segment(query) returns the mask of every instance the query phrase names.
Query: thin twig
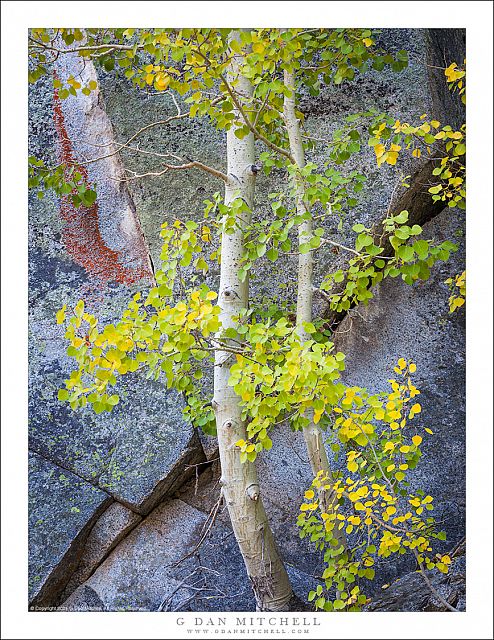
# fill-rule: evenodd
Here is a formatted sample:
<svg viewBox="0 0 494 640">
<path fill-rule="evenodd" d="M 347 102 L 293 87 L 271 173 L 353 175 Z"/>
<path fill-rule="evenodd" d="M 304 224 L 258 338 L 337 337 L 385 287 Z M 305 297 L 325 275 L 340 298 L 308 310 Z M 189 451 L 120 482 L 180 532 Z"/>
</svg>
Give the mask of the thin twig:
<svg viewBox="0 0 494 640">
<path fill-rule="evenodd" d="M 204 524 L 203 528 L 203 532 L 199 541 L 192 551 L 187 554 L 171 566 L 174 568 L 176 567 L 188 558 L 194 555 L 198 550 L 204 542 L 208 534 L 212 528 L 216 519 L 217 514 L 223 498 L 222 494 L 220 497 L 216 503 L 211 510 Z M 207 527 L 206 526 L 209 520 L 209 523 Z"/>
</svg>

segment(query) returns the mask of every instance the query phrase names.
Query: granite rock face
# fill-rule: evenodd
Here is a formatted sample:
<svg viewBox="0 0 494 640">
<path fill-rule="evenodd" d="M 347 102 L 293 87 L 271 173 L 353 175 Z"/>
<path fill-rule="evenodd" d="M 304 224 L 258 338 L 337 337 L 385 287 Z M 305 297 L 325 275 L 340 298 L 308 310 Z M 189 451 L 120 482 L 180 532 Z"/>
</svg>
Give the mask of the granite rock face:
<svg viewBox="0 0 494 640">
<path fill-rule="evenodd" d="M 42 607 L 51 606 L 62 593 L 83 552 L 87 537 L 98 516 L 112 501 L 111 497 L 105 492 L 95 487 L 69 471 L 65 470 L 36 454 L 29 453 L 29 548 L 30 552 L 29 575 L 29 605 Z"/>
<path fill-rule="evenodd" d="M 339 327 L 335 342 L 337 348 L 346 354 L 346 370 L 342 378 L 347 384 L 365 387 L 374 392 L 388 389 L 387 379 L 392 376 L 393 367 L 400 357 L 413 360 L 417 365 L 413 383 L 422 392 L 419 398 L 423 412 L 413 421 L 435 432 L 432 436 L 424 435 L 423 458 L 412 476 L 414 489 L 426 488 L 434 498 L 436 518 L 444 521 L 442 526 L 447 532 L 449 544 L 455 543 L 464 535 L 465 517 L 465 359 L 464 343 L 465 319 L 464 313 L 449 314 L 447 285 L 443 284 L 447 277 L 462 270 L 464 262 L 463 251 L 458 251 L 447 264 L 437 263 L 432 270 L 429 281 L 411 287 L 399 280 L 387 279 L 376 288 L 375 297 L 367 305 L 351 312 Z M 425 235 L 440 240 L 449 239 L 459 241 L 456 232 L 462 228 L 462 221 L 454 212 L 446 211 L 425 227 Z"/>
<path fill-rule="evenodd" d="M 118 502 L 113 502 L 98 519 L 88 535 L 81 554 L 81 559 L 70 579 L 60 600 L 65 601 L 75 589 L 88 579 L 119 542 L 141 521 L 142 517 L 128 509 Z"/>
<path fill-rule="evenodd" d="M 87 181 L 97 185 L 98 205 L 83 218 L 49 196 L 30 202 L 30 445 L 36 460 L 47 459 L 57 473 L 73 472 L 89 491 L 115 502 L 100 515 L 108 502 L 84 504 L 86 527 L 73 562 L 65 565 L 68 579 L 55 590 L 61 598 L 53 601 L 70 611 L 253 610 L 254 602 L 226 511 L 222 510 L 203 544 L 195 552 L 210 511 L 218 498 L 220 469 L 216 460 L 209 468 L 203 462 L 217 458 L 216 439 L 197 435 L 181 419 L 181 398 L 157 383 L 130 376 L 120 385 L 121 402 L 111 414 L 100 417 L 82 409 L 74 413 L 56 401 L 56 391 L 70 370 L 61 329 L 54 324 L 54 313 L 66 301 L 69 307 L 82 297 L 103 322 L 113 322 L 135 290 L 152 282 L 151 263 L 159 264 L 161 223 L 174 217 L 197 218 L 205 200 L 224 185 L 199 171 L 176 172 L 123 185 L 124 168 L 140 173 L 156 169 L 156 159 L 124 149 L 112 153 L 140 127 L 175 114 L 175 105 L 167 94 L 144 93 L 113 74 L 98 73 L 102 92 L 59 103 L 44 79 L 31 90 L 31 151 L 56 163 L 65 136 L 71 141 L 70 151 L 78 161 L 109 152 L 111 157 L 87 165 Z M 421 422 L 435 433 L 423 441 L 424 456 L 413 478 L 417 488 L 425 486 L 435 498 L 436 514 L 449 539 L 436 550 L 445 552 L 464 535 L 465 493 L 464 311 L 448 315 L 446 279 L 464 269 L 463 213 L 449 209 L 423 227 L 430 238 L 453 240 L 461 248 L 447 265 L 437 263 L 428 282 L 411 287 L 391 279 L 376 287 L 370 304 L 350 312 L 335 334 L 336 347 L 346 353 L 345 382 L 383 391 L 397 358 L 413 358 L 417 364 L 416 385 L 421 391 Z M 343 124 L 345 115 L 373 107 L 414 123 L 424 112 L 445 122 L 461 119 L 447 94 L 435 91 L 430 68 L 450 45 L 455 51 L 452 59 L 461 60 L 462 33 L 452 38 L 419 29 L 383 30 L 380 38 L 385 48 L 409 50 L 410 66 L 401 74 L 371 72 L 349 84 L 324 89 L 319 97 L 302 96 L 301 104 L 307 133 L 326 140 Z M 295 522 L 302 497 L 312 479 L 302 436 L 280 424 L 273 433 L 274 449 L 261 455 L 258 464 L 263 500 L 297 595 L 303 600 L 314 585 L 322 560 L 306 540 L 300 540 Z M 152 128 L 140 137 L 140 148 L 189 156 L 225 171 L 225 136 L 203 121 L 178 120 L 163 128 Z M 344 171 L 358 169 L 369 177 L 358 204 L 341 222 L 330 220 L 325 224 L 333 240 L 346 244 L 353 238 L 352 226 L 356 219 L 370 226 L 385 216 L 397 179 L 392 167 L 377 168 L 370 148 L 344 166 Z M 393 586 L 381 593 L 381 586 L 403 576 L 405 589 L 418 592 L 409 607 L 414 610 L 430 606 L 410 559 L 377 565 L 375 582 L 365 591 L 373 597 L 374 610 L 403 610 Z M 290 305 L 294 302 L 296 259 L 289 256 L 273 265 L 260 263 L 260 275 L 252 280 L 252 297 L 257 302 L 279 295 Z M 266 215 L 267 194 L 279 188 L 283 177 L 277 172 L 257 178 L 255 217 Z M 316 281 L 347 262 L 345 252 L 322 251 L 317 254 Z M 93 68 L 79 69 L 75 60 L 68 59 L 58 73 L 81 72 L 86 80 L 95 78 Z M 328 151 L 322 143 L 307 158 L 321 165 Z M 34 568 L 43 539 L 33 528 Z M 44 501 L 45 484 L 32 484 L 34 495 Z M 44 571 L 49 577 L 61 562 L 53 551 L 54 562 Z M 219 272 L 212 268 L 207 283 L 215 289 Z M 343 468 L 343 462 L 330 453 L 333 468 Z M 402 168 L 409 175 L 415 166 L 411 161 Z M 77 537 L 77 531 L 66 529 L 65 538 Z M 98 257 L 94 263 L 86 260 L 88 252 Z"/>
<path fill-rule="evenodd" d="M 438 595 L 446 602 L 460 611 L 466 611 L 466 563 L 465 556 L 466 550 L 464 538 L 457 546 L 450 555 L 453 561 L 447 575 L 429 571 L 425 572 L 437 594 L 431 592 L 422 575 L 416 571 L 405 574 L 380 594 L 375 596 L 366 607 L 366 611 L 426 611 L 430 612 L 447 611 L 445 604 L 441 600 Z"/>
<path fill-rule="evenodd" d="M 109 556 L 90 578 L 61 605 L 62 610 L 78 610 L 89 609 L 111 611 L 249 611 L 255 609 L 255 602 L 248 580 L 244 565 L 231 530 L 226 526 L 217 523 L 209 530 L 207 515 L 182 501 L 176 499 L 164 502 L 142 521 Z M 290 575 L 293 576 L 295 589 L 300 598 L 305 599 L 307 583 L 313 586 L 314 580 L 295 568 L 289 568 Z M 203 543 L 198 547 L 199 541 L 204 537 Z"/>
<path fill-rule="evenodd" d="M 74 366 L 67 356 L 63 328 L 55 324 L 55 313 L 65 302 L 69 309 L 81 298 L 85 300 L 86 308 L 97 316 L 102 324 L 116 321 L 134 290 L 149 287 L 154 278 L 149 254 L 129 191 L 121 180 L 123 167 L 114 146 L 113 129 L 104 109 L 99 89 L 88 96 L 79 94 L 61 102 L 51 85 L 51 78 L 45 77 L 30 89 L 30 151 L 52 166 L 63 160 L 72 162 L 81 173 L 87 185 L 96 185 L 97 201 L 90 207 L 73 208 L 68 198 L 58 199 L 49 194 L 41 200 L 30 194 L 29 227 L 29 447 L 37 460 L 45 459 L 56 476 L 76 477 L 85 490 L 62 494 L 58 506 L 62 514 L 73 506 L 68 497 L 75 500 L 87 523 L 93 523 L 100 511 L 93 495 L 103 496 L 105 502 L 113 497 L 134 511 L 145 514 L 194 472 L 187 466 L 204 460 L 203 450 L 196 432 L 182 418 L 182 398 L 162 385 L 135 374 L 118 386 L 121 401 L 112 415 L 98 416 L 85 409 L 74 412 L 57 400 L 57 392 Z M 53 566 L 46 562 L 41 570 L 37 554 L 52 549 L 46 542 L 39 524 L 31 528 L 32 580 L 38 591 L 44 585 L 56 581 L 63 554 L 53 549 Z M 56 73 L 83 76 L 85 82 L 95 78 L 94 68 L 72 57 L 61 57 Z M 46 483 L 38 481 L 33 471 L 30 488 L 32 505 L 52 502 Z M 65 539 L 79 534 L 68 519 L 61 518 L 54 528 L 56 538 Z M 57 590 L 46 587 L 35 601 L 48 603 Z M 86 165 L 85 160 L 96 154 L 110 156 Z M 68 579 L 74 567 L 72 562 L 63 572 Z"/>
<path fill-rule="evenodd" d="M 192 550 L 205 519 L 205 515 L 178 501 L 173 501 L 159 506 L 139 525 L 126 538 L 109 556 L 90 578 L 63 603 L 63 607 L 71 607 L 73 602 L 78 602 L 81 595 L 80 590 L 91 589 L 104 604 L 105 610 L 116 611 L 157 611 L 165 600 L 171 601 L 175 593 L 180 597 L 190 597 L 191 593 L 186 587 L 181 588 L 180 583 L 186 576 L 194 571 L 194 560 L 188 559 L 178 567 L 173 566 L 188 551 Z"/>
</svg>

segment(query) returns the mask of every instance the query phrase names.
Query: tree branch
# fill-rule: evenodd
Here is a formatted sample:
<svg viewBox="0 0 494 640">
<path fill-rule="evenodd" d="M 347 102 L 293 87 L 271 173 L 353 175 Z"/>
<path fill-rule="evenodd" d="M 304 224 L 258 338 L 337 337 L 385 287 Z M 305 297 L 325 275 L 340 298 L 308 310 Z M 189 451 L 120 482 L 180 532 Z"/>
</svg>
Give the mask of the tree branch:
<svg viewBox="0 0 494 640">
<path fill-rule="evenodd" d="M 236 96 L 234 91 L 223 74 L 219 74 L 219 77 L 224 84 L 231 98 L 242 117 L 243 121 L 255 137 L 263 141 L 269 148 L 286 157 L 293 163 L 295 161 L 289 152 L 273 143 L 260 132 L 252 123 Z"/>
<path fill-rule="evenodd" d="M 201 169 L 228 184 L 230 180 L 228 176 L 222 172 L 199 161 L 191 161 L 178 165 L 163 163 L 164 170 L 152 172 L 154 171 L 139 174 L 127 169 L 126 171 L 134 175 L 116 180 L 120 182 L 126 182 L 147 177 L 159 177 L 171 170 L 185 170 L 195 168 Z M 179 160 L 181 159 L 176 156 L 172 154 L 167 154 Z"/>
<path fill-rule="evenodd" d="M 386 217 L 390 214 L 397 214 L 404 210 L 409 212 L 408 224 L 412 226 L 416 224 L 422 226 L 436 217 L 444 210 L 445 206 L 441 201 L 433 202 L 431 195 L 424 187 L 430 179 L 435 165 L 434 160 L 428 160 L 417 169 L 410 181 L 411 186 L 407 189 L 396 192 L 390 203 Z M 389 240 L 390 235 L 384 231 L 384 218 L 372 228 L 371 233 L 374 243 L 384 249 L 383 254 L 388 255 L 393 253 L 393 248 Z M 322 315 L 330 324 L 334 331 L 348 314 L 356 305 L 352 302 L 349 310 L 341 311 L 331 310 L 329 306 Z M 345 279 L 329 293 L 339 294 L 345 289 L 347 282 Z"/>
</svg>

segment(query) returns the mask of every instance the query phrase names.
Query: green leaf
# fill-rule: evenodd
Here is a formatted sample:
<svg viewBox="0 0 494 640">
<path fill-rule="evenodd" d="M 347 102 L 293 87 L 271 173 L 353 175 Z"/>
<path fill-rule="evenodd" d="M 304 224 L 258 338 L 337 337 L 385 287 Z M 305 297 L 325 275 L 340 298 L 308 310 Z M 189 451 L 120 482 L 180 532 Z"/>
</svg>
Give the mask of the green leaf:
<svg viewBox="0 0 494 640">
<path fill-rule="evenodd" d="M 338 283 L 343 281 L 344 279 L 344 273 L 342 270 L 338 270 L 333 276 L 333 278 L 334 282 Z"/>
<path fill-rule="evenodd" d="M 363 248 L 365 247 L 373 244 L 373 240 L 371 236 L 363 233 L 357 236 L 356 245 L 356 250 L 359 251 Z"/>
<path fill-rule="evenodd" d="M 399 214 L 393 218 L 394 221 L 399 224 L 403 224 L 408 221 L 409 213 L 408 211 L 404 210 Z"/>
<path fill-rule="evenodd" d="M 400 258 L 405 262 L 408 262 L 414 259 L 414 252 L 413 248 L 407 245 L 403 245 L 398 248 L 397 252 L 397 256 Z"/>
<path fill-rule="evenodd" d="M 429 251 L 429 244 L 427 241 L 423 240 L 417 240 L 413 245 L 413 249 L 417 255 L 420 260 L 423 260 L 427 258 Z"/>
<path fill-rule="evenodd" d="M 272 248 L 266 253 L 266 257 L 272 262 L 275 262 L 278 258 L 279 254 L 278 250 L 276 248 Z"/>
</svg>

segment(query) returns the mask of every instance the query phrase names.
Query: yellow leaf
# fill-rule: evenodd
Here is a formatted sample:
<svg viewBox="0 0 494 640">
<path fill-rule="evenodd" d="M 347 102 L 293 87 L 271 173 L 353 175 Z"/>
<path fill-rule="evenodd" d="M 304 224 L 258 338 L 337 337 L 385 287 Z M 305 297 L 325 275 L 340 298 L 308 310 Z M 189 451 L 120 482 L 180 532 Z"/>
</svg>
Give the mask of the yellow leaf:
<svg viewBox="0 0 494 640">
<path fill-rule="evenodd" d="M 314 498 L 315 494 L 313 490 L 307 490 L 304 494 L 304 498 L 308 500 L 312 500 Z"/>
<path fill-rule="evenodd" d="M 380 158 L 385 152 L 385 146 L 382 144 L 377 144 L 376 146 L 375 144 L 374 150 L 377 158 Z"/>
<path fill-rule="evenodd" d="M 410 363 L 409 368 L 410 373 L 414 373 L 416 370 L 416 364 L 412 363 Z"/>
<path fill-rule="evenodd" d="M 66 305 L 64 304 L 62 308 L 56 313 L 56 320 L 57 324 L 62 324 L 65 320 L 65 315 Z"/>
<path fill-rule="evenodd" d="M 418 403 L 417 403 L 412 406 L 411 410 L 414 414 L 416 413 L 420 413 L 421 411 L 421 405 Z"/>
<path fill-rule="evenodd" d="M 412 155 L 413 157 L 420 158 L 421 156 L 421 150 L 418 148 L 417 148 L 413 150 Z"/>
<path fill-rule="evenodd" d="M 416 435 L 412 437 L 412 441 L 415 446 L 419 446 L 420 445 L 422 441 L 422 437 L 420 436 Z"/>
<path fill-rule="evenodd" d="M 400 369 L 404 369 L 406 365 L 406 360 L 404 358 L 400 358 L 398 361 L 398 365 Z"/>
<path fill-rule="evenodd" d="M 362 41 L 366 47 L 370 47 L 373 43 L 373 40 L 370 38 L 364 38 Z"/>
<path fill-rule="evenodd" d="M 155 83 L 155 87 L 160 91 L 166 90 L 166 89 L 170 83 L 170 76 L 166 74 L 161 73 L 156 76 Z"/>
<path fill-rule="evenodd" d="M 375 417 L 377 420 L 381 420 L 383 419 L 385 415 L 385 411 L 381 408 L 378 408 L 375 412 Z"/>
<path fill-rule="evenodd" d="M 398 158 L 398 153 L 396 152 L 389 152 L 387 153 L 386 162 L 390 165 L 395 166 Z"/>
<path fill-rule="evenodd" d="M 262 54 L 264 52 L 265 48 L 263 43 L 259 42 L 253 44 L 252 49 L 254 53 Z"/>
</svg>

